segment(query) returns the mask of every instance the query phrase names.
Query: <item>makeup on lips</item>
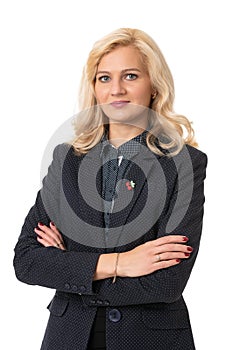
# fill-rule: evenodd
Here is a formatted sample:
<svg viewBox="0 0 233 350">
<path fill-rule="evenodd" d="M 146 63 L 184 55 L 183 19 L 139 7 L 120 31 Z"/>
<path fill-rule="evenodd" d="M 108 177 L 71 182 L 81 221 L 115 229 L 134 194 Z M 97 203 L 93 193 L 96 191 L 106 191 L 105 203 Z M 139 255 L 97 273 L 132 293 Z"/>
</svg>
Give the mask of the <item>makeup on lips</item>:
<svg viewBox="0 0 233 350">
<path fill-rule="evenodd" d="M 110 103 L 110 105 L 116 108 L 122 108 L 126 106 L 126 105 L 130 103 L 130 101 L 120 100 L 118 101 L 114 101 Z"/>
</svg>

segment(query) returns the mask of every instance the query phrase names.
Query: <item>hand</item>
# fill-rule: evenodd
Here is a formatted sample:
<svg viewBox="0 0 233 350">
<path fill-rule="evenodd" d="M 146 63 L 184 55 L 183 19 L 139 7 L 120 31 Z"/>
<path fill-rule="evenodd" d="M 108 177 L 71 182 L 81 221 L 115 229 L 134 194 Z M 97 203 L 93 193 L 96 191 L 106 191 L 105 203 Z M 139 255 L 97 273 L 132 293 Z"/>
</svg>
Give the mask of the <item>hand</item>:
<svg viewBox="0 0 233 350">
<path fill-rule="evenodd" d="M 188 237 L 177 235 L 170 235 L 151 241 L 149 241 L 127 252 L 120 253 L 117 271 L 117 275 L 124 277 L 137 277 L 149 274 L 154 272 L 160 269 L 162 269 L 177 265 L 181 262 L 181 259 L 188 259 L 193 249 L 191 247 L 184 244 L 188 241 Z"/>
<path fill-rule="evenodd" d="M 62 250 L 66 250 L 65 247 L 63 239 L 60 233 L 57 228 L 53 222 L 50 222 L 50 227 L 48 227 L 42 223 L 38 223 L 38 227 L 40 228 L 35 228 L 34 231 L 37 235 L 37 240 L 45 247 L 53 246 L 58 248 Z"/>
</svg>

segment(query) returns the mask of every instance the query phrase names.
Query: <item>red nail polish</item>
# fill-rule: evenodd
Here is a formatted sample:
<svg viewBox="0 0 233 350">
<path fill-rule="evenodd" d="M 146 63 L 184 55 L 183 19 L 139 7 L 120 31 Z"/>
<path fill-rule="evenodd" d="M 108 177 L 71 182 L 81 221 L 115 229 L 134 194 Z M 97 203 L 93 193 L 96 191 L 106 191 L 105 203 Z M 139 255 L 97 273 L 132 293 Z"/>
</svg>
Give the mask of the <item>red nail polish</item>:
<svg viewBox="0 0 233 350">
<path fill-rule="evenodd" d="M 189 257 L 190 255 L 190 253 L 184 253 L 185 256 Z"/>
<path fill-rule="evenodd" d="M 55 226 L 54 222 L 51 222 L 51 225 L 54 226 Z"/>
<path fill-rule="evenodd" d="M 187 242 L 189 240 L 188 237 L 183 237 L 183 241 Z"/>
<path fill-rule="evenodd" d="M 193 248 L 192 247 L 188 247 L 187 250 L 191 252 L 193 251 Z"/>
<path fill-rule="evenodd" d="M 41 222 L 37 223 L 41 226 L 43 226 L 45 225 Z"/>
<path fill-rule="evenodd" d="M 181 260 L 182 259 L 176 259 L 176 261 L 178 264 Z"/>
</svg>

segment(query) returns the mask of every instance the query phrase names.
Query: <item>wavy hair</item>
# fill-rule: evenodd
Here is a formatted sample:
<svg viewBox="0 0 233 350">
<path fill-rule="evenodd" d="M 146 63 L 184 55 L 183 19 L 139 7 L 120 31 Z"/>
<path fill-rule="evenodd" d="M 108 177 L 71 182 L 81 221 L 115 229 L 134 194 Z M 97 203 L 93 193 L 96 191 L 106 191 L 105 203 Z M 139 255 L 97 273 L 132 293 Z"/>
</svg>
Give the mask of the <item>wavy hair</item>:
<svg viewBox="0 0 233 350">
<path fill-rule="evenodd" d="M 156 91 L 156 97 L 151 99 L 149 118 L 149 130 L 146 141 L 149 149 L 156 154 L 163 155 L 165 150 L 166 154 L 173 155 L 178 154 L 185 143 L 192 146 L 197 147 L 191 122 L 184 116 L 175 113 L 173 109 L 174 97 L 174 84 L 172 75 L 163 55 L 161 51 L 155 42 L 148 34 L 141 30 L 128 28 L 121 28 L 112 32 L 96 42 L 90 52 L 85 66 L 83 70 L 79 94 L 79 107 L 81 111 L 74 120 L 75 135 L 72 144 L 76 152 L 80 154 L 86 153 L 98 143 L 99 143 L 105 131 L 108 119 L 104 114 L 101 108 L 97 103 L 94 90 L 97 70 L 99 63 L 103 56 L 109 53 L 117 47 L 124 46 L 131 46 L 137 49 L 141 55 L 151 81 L 152 91 Z"/>
</svg>

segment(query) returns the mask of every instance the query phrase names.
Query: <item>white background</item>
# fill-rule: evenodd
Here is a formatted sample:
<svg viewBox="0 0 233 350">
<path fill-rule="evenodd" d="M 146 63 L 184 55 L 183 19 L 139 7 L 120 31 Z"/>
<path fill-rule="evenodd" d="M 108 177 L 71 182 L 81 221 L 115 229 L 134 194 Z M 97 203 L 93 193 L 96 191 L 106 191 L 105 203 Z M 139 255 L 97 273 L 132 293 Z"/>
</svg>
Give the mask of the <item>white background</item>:
<svg viewBox="0 0 233 350">
<path fill-rule="evenodd" d="M 56 129 L 74 114 L 81 71 L 93 43 L 105 34 L 119 27 L 134 27 L 144 30 L 154 38 L 164 54 L 173 74 L 176 88 L 176 111 L 192 119 L 201 150 L 207 153 L 209 160 L 206 185 L 206 202 L 203 233 L 199 255 L 185 292 L 185 296 L 189 309 L 197 350 L 233 349 L 232 332 L 232 278 L 232 177 L 229 166 L 232 161 L 232 131 L 229 123 L 232 118 L 232 64 L 233 60 L 232 45 L 232 20 L 231 1 L 172 1 L 121 1 L 96 1 L 8 0 L 0 3 L 1 63 L 0 67 L 1 131 L 1 223 L 0 248 L 1 290 L 1 328 L 0 347 L 9 350 L 15 349 L 36 350 L 40 348 L 49 313 L 46 307 L 53 294 L 53 290 L 22 284 L 16 280 L 12 265 L 13 251 L 25 217 L 34 200 L 40 185 L 40 169 L 42 156 L 49 140 Z"/>
</svg>

